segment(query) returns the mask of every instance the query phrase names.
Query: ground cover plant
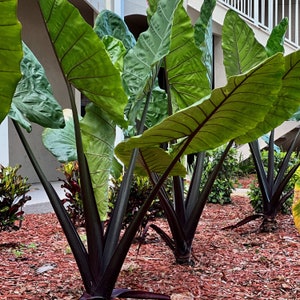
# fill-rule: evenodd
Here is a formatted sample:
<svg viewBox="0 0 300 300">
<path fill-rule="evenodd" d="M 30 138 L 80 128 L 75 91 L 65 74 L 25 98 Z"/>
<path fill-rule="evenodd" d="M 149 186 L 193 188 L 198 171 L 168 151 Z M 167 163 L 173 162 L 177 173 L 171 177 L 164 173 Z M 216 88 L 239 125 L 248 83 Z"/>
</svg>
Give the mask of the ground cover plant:
<svg viewBox="0 0 300 300">
<path fill-rule="evenodd" d="M 157 194 L 163 195 L 162 185 L 168 176 L 173 176 L 179 183 L 187 171 L 179 161 L 187 154 L 200 153 L 197 163 L 201 164 L 202 154 L 207 150 L 229 143 L 224 153 L 230 149 L 233 140 L 244 143 L 256 138 L 288 118 L 299 105 L 298 89 L 300 84 L 293 76 L 300 58 L 299 51 L 285 57 L 279 53 L 268 58 L 264 57 L 247 72 L 229 78 L 226 86 L 211 90 L 206 66 L 201 60 L 201 48 L 205 43 L 194 42 L 193 31 L 181 1 L 149 1 L 149 29 L 140 36 L 134 46 L 128 50 L 113 38 L 109 39 L 119 51 L 112 51 L 84 21 L 77 10 L 68 1 L 40 0 L 40 7 L 46 26 L 70 93 L 70 101 L 73 117 L 77 156 L 79 167 L 87 243 L 86 248 L 58 196 L 42 171 L 19 125 L 17 116 L 14 122 L 17 131 L 53 206 L 54 210 L 69 243 L 83 281 L 84 289 L 81 299 L 109 299 L 115 297 L 169 299 L 169 296 L 125 289 L 114 288 L 122 266 L 140 224 Z M 190 200 L 185 204 L 190 217 L 184 224 L 177 223 L 178 218 L 165 200 L 161 197 L 172 233 L 180 237 L 178 246 L 179 258 L 190 259 L 192 241 L 205 203 L 199 200 L 199 170 L 192 177 Z M 168 94 L 158 91 L 173 103 L 174 110 L 170 116 L 144 131 L 147 118 L 147 109 L 151 107 L 157 87 L 156 78 L 162 64 L 167 68 L 169 87 Z M 126 210 L 133 171 L 139 174 L 149 175 L 155 186 L 123 234 L 122 221 Z M 107 227 L 102 226 L 107 214 L 107 186 L 114 150 L 127 166 L 116 203 Z M 80 90 L 92 103 L 86 107 L 86 114 L 81 121 L 78 116 L 72 86 Z M 134 136 L 114 147 L 114 133 L 116 124 L 127 130 L 128 123 L 133 128 Z M 53 115 L 45 117 L 51 128 L 51 121 L 58 127 L 68 126 L 68 120 L 64 120 L 61 108 L 54 104 Z M 279 99 L 288 95 L 289 99 L 284 108 Z M 11 8 L 0 10 L 2 20 Z M 167 146 L 168 152 L 161 148 L 162 143 Z M 206 190 L 207 194 L 212 183 L 208 182 Z M 271 108 L 277 111 L 276 115 L 270 114 Z M 253 89 L 257 91 L 256 98 L 252 94 Z M 21 111 L 25 108 L 19 105 L 17 110 Z M 211 6 L 211 1 L 206 1 L 205 5 Z M 9 110 L 10 102 L 4 107 Z M 208 19 L 212 16 L 209 9 Z M 22 78 L 26 81 L 26 72 Z M 283 87 L 286 94 L 281 94 Z M 206 36 L 205 30 L 201 37 Z M 187 71 L 191 76 L 185 76 Z M 20 43 L 19 37 L 15 39 Z"/>
</svg>

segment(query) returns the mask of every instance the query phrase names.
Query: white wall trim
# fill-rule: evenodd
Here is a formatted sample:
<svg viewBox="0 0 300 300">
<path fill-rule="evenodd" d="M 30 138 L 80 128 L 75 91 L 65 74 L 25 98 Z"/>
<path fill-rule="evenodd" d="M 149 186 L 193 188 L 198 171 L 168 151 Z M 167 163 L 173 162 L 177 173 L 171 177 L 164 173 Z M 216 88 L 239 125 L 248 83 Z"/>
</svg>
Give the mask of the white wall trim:
<svg viewBox="0 0 300 300">
<path fill-rule="evenodd" d="M 6 117 L 0 125 L 0 164 L 2 164 L 4 166 L 8 166 L 9 164 L 9 148 L 8 129 L 8 118 Z"/>
</svg>

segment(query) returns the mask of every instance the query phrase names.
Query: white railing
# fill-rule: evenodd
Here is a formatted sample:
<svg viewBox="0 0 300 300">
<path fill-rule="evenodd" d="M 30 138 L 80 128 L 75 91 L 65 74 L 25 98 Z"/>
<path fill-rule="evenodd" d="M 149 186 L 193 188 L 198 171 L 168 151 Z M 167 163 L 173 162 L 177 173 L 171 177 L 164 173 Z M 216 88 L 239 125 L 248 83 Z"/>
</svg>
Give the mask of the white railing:
<svg viewBox="0 0 300 300">
<path fill-rule="evenodd" d="M 286 36 L 286 41 L 295 47 L 299 47 L 300 43 L 299 16 L 300 14 L 300 0 L 217 0 L 226 6 L 239 12 L 243 16 L 248 19 L 252 22 L 257 26 L 262 28 L 270 32 L 284 17 L 288 17 L 289 23 L 288 28 Z"/>
</svg>

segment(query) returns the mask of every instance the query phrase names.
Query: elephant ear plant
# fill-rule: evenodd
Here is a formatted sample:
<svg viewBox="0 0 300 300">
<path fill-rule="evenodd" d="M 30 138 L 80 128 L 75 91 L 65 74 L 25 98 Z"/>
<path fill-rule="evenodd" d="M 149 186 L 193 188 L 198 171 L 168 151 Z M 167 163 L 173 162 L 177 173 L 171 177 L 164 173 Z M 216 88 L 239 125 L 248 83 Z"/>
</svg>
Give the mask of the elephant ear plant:
<svg viewBox="0 0 300 300">
<path fill-rule="evenodd" d="M 164 88 L 167 94 L 168 105 L 168 109 L 167 113 L 171 115 L 176 110 L 185 108 L 193 104 L 211 92 L 212 75 L 211 74 L 212 58 L 210 55 L 212 48 L 211 16 L 217 1 L 204 1 L 201 10 L 199 18 L 193 28 L 191 25 L 190 19 L 183 7 L 177 11 L 174 17 L 174 21 L 173 32 L 171 40 L 170 52 L 164 59 L 163 63 L 164 71 Z M 209 177 L 203 193 L 199 196 L 199 187 L 204 165 L 203 162 L 205 156 L 205 152 L 198 153 L 196 156 L 196 164 L 195 171 L 192 176 L 192 183 L 189 187 L 186 199 L 184 195 L 184 181 L 183 177 L 177 176 L 173 176 L 173 191 L 174 206 L 167 193 L 162 189 L 158 196 L 161 200 L 161 204 L 165 212 L 172 234 L 172 239 L 160 228 L 153 224 L 149 225 L 158 232 L 166 242 L 173 252 L 177 263 L 184 264 L 191 264 L 191 247 L 196 227 L 188 228 L 191 222 L 197 224 L 205 204 L 212 185 L 232 143 L 232 141 L 224 152 L 215 169 Z M 158 179 L 155 174 L 151 173 L 147 165 L 144 163 L 144 168 L 148 170 L 148 174 L 154 185 Z M 149 1 L 148 18 L 151 18 L 152 12 L 156 5 L 156 1 Z M 192 211 L 198 212 L 194 215 L 190 215 Z M 187 72 L 190 76 L 184 76 Z"/>
<path fill-rule="evenodd" d="M 206 136 L 201 130 L 201 134 L 195 133 L 192 141 L 193 147 L 183 154 L 194 155 L 196 159 L 187 193 L 184 193 L 184 179 L 178 176 L 173 178 L 173 192 L 174 205 L 170 200 L 168 194 L 162 190 L 158 193 L 170 227 L 172 237 L 170 237 L 157 226 L 151 225 L 164 239 L 173 252 L 177 263 L 184 264 L 192 264 L 191 256 L 193 239 L 198 223 L 214 182 L 228 152 L 233 143 L 233 138 L 225 148 L 222 156 L 207 180 L 203 182 L 203 174 L 205 150 L 216 147 L 211 136 Z M 194 103 L 192 107 L 197 107 L 197 103 L 193 102 L 193 96 L 198 93 L 195 88 L 191 95 L 188 83 L 176 81 L 178 88 L 172 83 L 176 77 L 173 70 L 181 70 L 173 59 L 179 51 L 184 51 L 186 60 L 190 62 L 191 58 L 187 59 L 189 53 L 194 58 L 198 56 L 198 62 L 207 56 L 197 49 L 195 44 L 203 51 L 208 51 L 202 44 L 209 45 L 207 36 L 210 31 L 210 20 L 214 5 L 213 1 L 204 1 L 199 18 L 193 30 L 186 20 L 185 11 L 177 12 L 174 19 L 180 16 L 181 23 L 177 22 L 173 27 L 175 32 L 171 40 L 170 53 L 166 56 L 164 65 L 166 70 L 165 80 L 169 101 L 173 103 L 177 101 L 173 107 L 183 107 L 187 106 L 186 102 Z M 195 118 L 199 121 L 199 117 L 189 116 L 187 112 L 175 118 L 175 114 L 161 124 L 154 127 L 144 133 L 144 138 L 136 139 L 140 142 L 135 143 L 134 138 L 116 148 L 120 158 L 126 162 L 125 154 L 128 145 L 132 144 L 137 147 L 141 147 L 140 152 L 144 151 L 148 154 L 155 141 L 164 144 L 172 141 L 166 137 L 169 135 L 173 137 L 172 143 L 179 139 L 181 144 L 189 138 L 184 137 L 184 129 L 194 132 L 189 126 Z M 248 130 L 256 132 L 259 136 L 259 131 L 271 126 L 275 126 L 290 116 L 291 112 L 296 109 L 300 97 L 296 94 L 285 107 L 280 108 L 282 99 L 277 98 L 279 91 L 273 88 L 272 93 L 261 94 L 265 101 L 274 101 L 274 108 L 282 110 L 282 116 L 278 111 L 279 119 L 274 118 L 275 123 L 270 122 L 271 115 L 259 122 L 257 128 Z M 287 63 L 285 74 L 290 73 L 290 78 L 281 77 L 284 82 L 282 92 L 288 84 L 293 83 L 298 88 L 299 83 L 293 77 L 297 71 L 297 64 L 299 60 L 299 54 L 294 55 L 295 62 L 288 67 Z M 190 82 L 202 87 L 198 92 L 199 99 L 206 85 L 207 86 L 209 75 L 202 77 L 197 76 L 191 71 L 189 77 Z M 247 62 L 247 68 L 256 66 L 268 59 L 265 53 L 257 56 L 256 61 L 250 58 Z M 225 119 L 219 125 L 221 129 L 215 132 L 216 137 L 223 134 L 229 139 L 230 135 L 225 132 L 226 128 L 233 128 L 234 124 L 227 125 Z M 241 22 L 235 29 L 243 38 L 252 32 L 250 28 Z M 145 161 L 143 165 L 155 185 L 159 179 L 153 172 L 152 168 Z M 229 83 L 224 89 L 224 97 L 230 99 L 232 95 L 227 89 L 232 87 L 232 82 L 237 83 L 234 78 L 229 78 Z M 231 32 L 231 25 L 229 21 L 232 17 L 232 11 L 226 15 L 226 20 L 224 24 L 224 31 Z M 209 59 L 203 60 L 206 70 L 201 63 L 198 68 L 205 74 L 210 74 Z M 250 40 L 248 48 L 251 54 L 256 53 L 261 47 Z M 168 151 L 174 155 L 178 152 L 182 154 L 178 148 L 178 144 L 170 145 Z M 246 117 L 249 121 L 248 106 L 243 116 L 235 116 L 239 122 Z M 245 81 L 243 87 L 242 98 L 246 101 L 247 97 L 244 88 L 251 86 Z M 239 136 L 236 140 L 251 141 L 255 137 Z M 181 35 L 185 40 L 184 46 L 178 40 L 178 30 L 182 30 Z M 231 42 L 230 37 L 226 35 L 222 37 L 224 44 Z M 217 89 L 212 92 L 212 97 L 223 93 Z M 177 135 L 172 135 L 168 130 L 173 131 L 171 127 L 176 128 Z M 256 82 L 256 86 L 261 86 L 263 81 L 269 79 L 261 77 L 261 83 Z M 246 55 L 237 48 L 236 56 Z M 207 146 L 200 146 L 203 140 L 209 141 Z M 208 132 L 210 133 L 215 126 L 210 126 Z M 210 115 L 204 110 L 208 121 Z M 181 122 L 180 118 L 185 119 L 184 126 Z M 222 108 L 226 101 L 220 101 Z M 187 43 L 195 38 L 195 43 Z M 201 105 L 209 103 L 202 100 Z M 288 63 L 292 56 L 285 59 Z M 200 143 L 194 146 L 193 141 Z M 215 103 L 210 109 L 217 107 Z M 240 72 L 246 73 L 246 68 Z M 153 151 L 158 149 L 152 147 Z M 189 99 L 184 101 L 180 99 Z M 286 107 L 290 108 L 288 112 Z"/>
<path fill-rule="evenodd" d="M 81 273 L 85 289 L 81 299 L 108 299 L 116 297 L 127 297 L 155 299 L 169 299 L 169 296 L 152 293 L 114 289 L 118 275 L 140 221 L 133 225 L 128 234 L 120 238 L 122 219 L 126 205 L 128 191 L 134 164 L 134 158 L 126 174 L 116 206 L 108 227 L 105 232 L 102 221 L 104 217 L 103 208 L 98 206 L 99 197 L 97 184 L 99 180 L 95 180 L 103 167 L 100 162 L 106 159 L 110 163 L 113 149 L 107 139 L 100 134 L 104 132 L 113 136 L 115 123 L 125 128 L 126 124 L 123 113 L 127 97 L 122 87 L 119 72 L 114 66 L 103 43 L 88 25 L 84 21 L 77 10 L 66 1 L 40 1 L 40 6 L 46 25 L 69 89 L 74 122 L 78 160 L 80 170 L 83 204 L 88 245 L 86 249 L 77 233 L 58 196 L 44 174 L 34 156 L 19 125 L 15 122 L 16 128 L 39 177 L 47 193 L 68 240 Z M 170 32 L 174 13 L 180 1 L 161 1 L 150 25 L 149 30 L 141 37 L 143 45 L 153 44 L 159 55 L 148 56 L 148 72 L 152 73 L 152 66 L 160 63 L 160 58 L 168 52 Z M 79 124 L 71 83 L 92 101 L 87 109 L 85 119 Z M 162 36 L 156 34 L 153 28 L 159 26 Z M 97 149 L 101 159 L 94 156 L 94 149 Z M 147 81 L 141 84 L 147 86 Z M 103 160 L 103 153 L 107 154 Z M 100 205 L 106 201 L 102 199 Z"/>
<path fill-rule="evenodd" d="M 292 154 L 299 140 L 300 129 L 295 136 L 277 170 L 275 168 L 275 141 L 274 137 L 276 125 L 273 122 L 272 116 L 281 114 L 275 106 L 270 110 L 269 115 L 268 122 L 259 126 L 262 131 L 270 130 L 268 145 L 268 164 L 265 168 L 263 161 L 258 140 L 254 139 L 249 144 L 256 171 L 263 204 L 262 213 L 253 215 L 248 217 L 234 225 L 227 228 L 235 228 L 257 218 L 262 218 L 262 222 L 260 227 L 260 231 L 265 232 L 270 232 L 277 229 L 277 225 L 276 216 L 284 203 L 292 194 L 293 190 L 285 192 L 286 186 L 300 164 L 300 162 L 290 168 L 289 162 Z M 269 38 L 265 47 L 258 43 L 253 33 L 246 23 L 233 11 L 229 11 L 225 20 L 223 30 L 223 40 L 224 62 L 226 69 L 227 76 L 231 76 L 236 75 L 248 70 L 254 65 L 260 62 L 260 58 L 270 57 L 280 52 L 284 52 L 283 44 L 288 22 L 286 18 L 281 21 L 273 30 Z M 288 82 L 294 80 L 299 82 L 299 77 L 298 73 L 300 67 L 298 57 L 289 55 L 285 59 L 285 66 L 286 70 L 283 79 L 283 84 L 281 90 L 278 95 L 278 105 L 282 106 L 286 112 L 294 113 L 298 107 L 298 100 L 300 96 L 299 84 L 295 84 L 291 90 Z M 241 32 L 240 28 L 245 28 L 244 34 L 238 34 Z M 290 117 L 286 114 L 286 120 Z M 247 134 L 251 137 L 251 131 Z"/>
<path fill-rule="evenodd" d="M 285 59 L 282 54 L 276 54 L 243 74 L 229 78 L 226 86 L 210 91 L 208 80 L 201 82 L 201 95 L 192 93 L 190 97 L 176 94 L 176 90 L 183 81 L 187 86 L 190 82 L 184 74 L 195 72 L 202 78 L 206 78 L 206 70 L 200 63 L 195 70 L 184 61 L 178 62 L 182 55 L 176 53 L 176 43 L 180 42 L 180 27 L 181 21 L 186 21 L 183 14 L 182 1 L 158 0 L 149 23 L 149 29 L 140 35 L 134 47 L 127 51 L 123 59 L 122 82 L 120 75 L 121 64 L 114 65 L 111 54 L 97 35 L 84 21 L 77 10 L 66 0 L 40 0 L 40 6 L 51 41 L 69 89 L 80 174 L 82 196 L 87 238 L 87 248 L 85 247 L 53 187 L 48 181 L 35 158 L 19 125 L 15 122 L 16 128 L 39 177 L 46 191 L 70 245 L 82 277 L 85 291 L 80 299 L 111 299 L 115 297 L 149 299 L 170 299 L 169 296 L 125 289 L 115 287 L 120 270 L 137 231 L 155 196 L 163 193 L 162 185 L 168 176 L 184 176 L 185 170 L 179 161 L 186 154 L 202 152 L 217 147 L 253 131 L 251 138 L 257 138 L 263 130 L 256 131 L 257 126 L 264 121 L 272 107 L 276 107 L 279 113 L 273 117 L 275 125 L 280 124 L 290 114 L 278 104 L 278 96 L 284 83 L 292 88 L 299 82 L 284 77 L 285 72 L 293 73 L 293 64 L 285 67 Z M 101 134 L 102 126 L 107 126 L 113 132 L 116 124 L 126 129 L 128 122 L 124 118 L 124 110 L 128 113 L 127 118 L 131 125 L 139 124 L 135 131 L 137 135 L 119 144 L 114 150 L 124 161 L 127 167 L 117 200 L 108 226 L 104 228 L 105 210 L 102 206 L 108 199 L 101 199 L 98 184 L 107 184 L 108 177 L 106 173 L 103 178 L 97 177 L 105 171 L 101 161 L 111 162 L 113 155 L 111 141 L 107 141 L 107 130 Z M 172 90 L 168 90 L 167 96 L 174 98 L 173 104 L 176 108 L 176 112 L 143 133 L 148 105 L 152 98 L 152 92 L 157 86 L 156 77 L 161 66 L 170 64 L 178 68 L 168 69 L 169 75 L 173 72 Z M 132 175 L 134 170 L 146 174 L 150 174 L 155 184 L 151 192 L 122 235 L 121 231 L 123 217 L 126 209 Z M 91 102 L 83 120 L 79 122 L 72 86 L 80 90 Z M 188 226 L 193 229 L 199 220 L 193 215 L 200 213 L 193 210 Z M 294 61 L 300 56 L 297 52 L 290 56 Z M 160 148 L 162 144 L 169 145 L 167 152 Z M 199 204 L 193 207 L 188 205 L 188 210 L 199 209 Z M 245 136 L 244 142 L 251 141 Z M 253 90 L 258 92 L 253 98 Z M 166 209 L 167 213 L 172 213 L 171 209 Z M 175 77 L 183 79 L 178 82 Z"/>
</svg>

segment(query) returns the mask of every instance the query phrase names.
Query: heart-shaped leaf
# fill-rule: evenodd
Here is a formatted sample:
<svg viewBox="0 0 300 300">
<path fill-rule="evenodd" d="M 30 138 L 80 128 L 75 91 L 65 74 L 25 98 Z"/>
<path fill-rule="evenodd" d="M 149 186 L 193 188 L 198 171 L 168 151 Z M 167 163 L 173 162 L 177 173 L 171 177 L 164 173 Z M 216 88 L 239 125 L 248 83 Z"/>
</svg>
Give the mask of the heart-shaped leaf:
<svg viewBox="0 0 300 300">
<path fill-rule="evenodd" d="M 265 46 L 268 56 L 272 56 L 276 53 L 280 52 L 284 53 L 284 39 L 288 26 L 288 19 L 284 18 L 278 25 L 274 27 L 268 39 L 266 47 Z"/>
<path fill-rule="evenodd" d="M 76 143 L 75 138 L 73 117 L 71 109 L 64 109 L 63 114 L 64 112 L 65 126 L 63 129 L 59 129 L 45 128 L 42 135 L 42 140 L 44 145 L 58 160 L 60 162 L 64 163 L 72 161 L 77 160 Z"/>
<path fill-rule="evenodd" d="M 277 127 L 283 122 L 287 120 L 295 113 L 299 106 L 300 102 L 300 82 L 299 78 L 300 68 L 300 50 L 298 50 L 285 57 L 284 56 L 285 67 L 285 71 L 282 77 L 282 85 L 278 95 L 277 101 L 270 107 L 270 111 L 266 114 L 265 118 L 262 122 L 258 123 L 256 127 L 252 130 L 248 131 L 246 135 L 236 138 L 236 142 L 242 144 L 251 141 Z"/>
<path fill-rule="evenodd" d="M 264 47 L 256 40 L 253 31 L 246 23 L 235 11 L 229 10 L 226 14 L 224 21 L 222 32 L 222 44 L 224 59 L 224 64 L 227 76 L 228 77 L 244 73 L 260 63 L 267 58 L 267 54 Z"/>
<path fill-rule="evenodd" d="M 9 114 L 9 116 L 17 121 L 22 125 L 24 125 L 24 118 L 25 118 L 44 127 L 55 128 L 62 128 L 65 124 L 62 109 L 61 107 L 54 97 L 50 84 L 46 76 L 44 69 L 30 49 L 23 42 L 23 47 L 24 55 L 21 64 L 22 77 L 17 86 L 13 99 L 13 103 L 20 113 L 21 114 L 16 114 L 12 110 Z M 30 132 L 31 127 L 24 127 Z"/>
<path fill-rule="evenodd" d="M 113 12 L 108 10 L 102 10 L 96 18 L 94 26 L 94 30 L 102 40 L 105 36 L 110 36 L 115 38 L 121 41 L 127 50 L 131 49 L 135 44 L 135 39 L 133 34 L 129 30 L 126 24 L 122 18 Z"/>
<path fill-rule="evenodd" d="M 93 187 L 96 202 L 101 220 L 105 220 L 108 209 L 108 188 L 109 176 L 111 172 L 114 153 L 115 131 L 115 124 L 110 120 L 109 116 L 98 107 L 92 103 L 86 107 L 86 114 L 80 124 L 82 135 L 85 155 L 87 159 Z"/>
<path fill-rule="evenodd" d="M 157 9 L 151 19 L 148 30 L 142 33 L 139 37 L 135 46 L 131 49 L 128 52 L 124 59 L 124 68 L 123 79 L 127 88 L 129 95 L 135 99 L 142 99 L 144 94 L 145 89 L 152 77 L 152 71 L 161 60 L 169 51 L 172 25 L 173 21 L 174 13 L 178 5 L 182 1 L 178 0 L 163 0 L 158 3 Z"/>
<path fill-rule="evenodd" d="M 20 64 L 23 54 L 21 40 L 21 25 L 17 18 L 17 0 L 8 0 L 4 1 L 0 1 L 0 124 L 8 113 L 10 108 L 15 89 L 21 77 Z"/>
<path fill-rule="evenodd" d="M 165 60 L 165 68 L 167 72 L 168 82 L 172 97 L 172 101 L 175 101 L 180 110 L 196 102 L 211 92 L 209 81 L 207 75 L 207 70 L 201 60 L 202 52 L 195 44 L 194 37 L 194 30 L 190 22 L 190 19 L 186 11 L 182 5 L 180 5 L 175 12 L 174 17 L 174 22 L 172 28 L 172 34 L 170 51 Z"/>
<path fill-rule="evenodd" d="M 102 109 L 117 123 L 123 126 L 127 126 L 124 120 L 124 109 L 127 102 L 127 97 L 124 92 L 121 82 L 119 71 L 114 67 L 106 51 L 103 43 L 90 26 L 84 20 L 81 16 L 78 10 L 67 1 L 51 0 L 40 0 L 40 6 L 54 47 L 65 76 L 69 81 L 89 99 Z"/>
</svg>

